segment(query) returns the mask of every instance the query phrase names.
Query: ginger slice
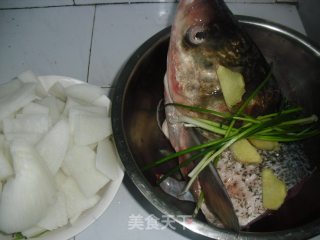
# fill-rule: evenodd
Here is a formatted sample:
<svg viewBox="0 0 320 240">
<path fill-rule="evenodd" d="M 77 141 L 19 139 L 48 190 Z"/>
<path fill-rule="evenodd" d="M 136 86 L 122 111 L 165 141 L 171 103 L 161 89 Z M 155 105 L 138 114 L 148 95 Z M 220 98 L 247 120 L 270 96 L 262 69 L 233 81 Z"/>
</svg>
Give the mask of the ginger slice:
<svg viewBox="0 0 320 240">
<path fill-rule="evenodd" d="M 237 104 L 241 102 L 243 94 L 245 93 L 245 84 L 244 79 L 241 73 L 233 71 L 221 65 L 218 66 L 217 73 L 218 77 L 221 87 L 222 92 L 226 103 L 229 109 L 230 109 Z"/>
<path fill-rule="evenodd" d="M 284 182 L 277 178 L 271 169 L 266 168 L 262 170 L 262 186 L 263 200 L 263 204 L 264 208 L 272 210 L 276 210 L 280 208 L 280 207 L 283 203 L 286 197 L 287 191 L 286 186 Z"/>
<path fill-rule="evenodd" d="M 262 159 L 260 155 L 255 147 L 251 145 L 247 139 L 242 139 L 240 140 L 239 140 L 230 146 L 230 149 L 232 153 L 236 160 L 242 163 L 249 164 L 258 164 L 262 162 Z"/>
<path fill-rule="evenodd" d="M 263 150 L 270 150 L 268 151 L 274 150 L 278 150 L 280 146 L 279 147 L 279 143 L 274 141 L 270 141 L 255 139 L 249 139 L 250 143 L 257 148 Z"/>
</svg>

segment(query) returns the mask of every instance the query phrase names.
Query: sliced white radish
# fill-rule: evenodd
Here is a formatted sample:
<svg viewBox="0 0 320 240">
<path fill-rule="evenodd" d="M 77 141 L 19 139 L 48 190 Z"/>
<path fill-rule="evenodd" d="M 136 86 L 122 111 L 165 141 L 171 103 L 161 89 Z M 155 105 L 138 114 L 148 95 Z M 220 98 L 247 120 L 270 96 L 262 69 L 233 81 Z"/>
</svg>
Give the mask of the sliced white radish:
<svg viewBox="0 0 320 240">
<path fill-rule="evenodd" d="M 98 142 L 96 143 L 92 143 L 94 144 L 87 145 L 90 149 L 96 152 L 97 146 L 98 146 Z"/>
<path fill-rule="evenodd" d="M 31 228 L 21 232 L 23 236 L 27 237 L 28 238 L 36 237 L 40 235 L 42 233 L 46 231 L 47 231 L 47 230 L 38 226 L 35 226 Z"/>
<path fill-rule="evenodd" d="M 71 132 L 74 133 L 75 122 L 79 120 L 77 119 L 82 116 L 86 116 L 91 117 L 95 116 L 100 117 L 107 117 L 107 109 L 102 107 L 91 106 L 87 106 L 77 105 L 75 106 L 71 106 L 69 110 L 69 120 Z"/>
<path fill-rule="evenodd" d="M 67 117 L 69 116 L 69 112 L 70 108 L 74 107 L 75 106 L 80 106 L 83 104 L 70 97 L 68 97 L 63 111 L 62 114 L 62 116 Z"/>
<path fill-rule="evenodd" d="M 75 144 L 74 143 L 74 137 L 73 139 L 72 134 L 70 134 L 69 142 L 68 144 L 68 148 L 67 152 L 71 149 L 72 149 Z M 64 174 L 68 176 L 71 176 L 71 174 L 69 170 L 67 169 L 63 163 L 62 161 L 61 169 Z"/>
<path fill-rule="evenodd" d="M 6 158 L 7 159 L 8 159 L 12 167 L 13 163 L 10 149 L 10 143 L 5 137 L 3 138 L 2 138 L 0 146 L 1 144 L 2 146 L 3 153 Z"/>
<path fill-rule="evenodd" d="M 15 173 L 14 177 L 8 179 L 3 188 L 0 205 L 0 230 L 8 234 L 16 232 L 20 232 L 29 229 L 38 223 L 45 215 L 50 206 L 54 203 L 56 194 L 56 186 L 53 177 L 43 162 L 39 158 L 34 148 L 24 141 L 16 141 L 11 144 L 11 152 L 13 160 L 13 164 Z"/>
<path fill-rule="evenodd" d="M 67 176 L 71 176 L 71 174 L 68 168 L 62 163 L 61 169 L 64 175 L 65 174 Z"/>
<path fill-rule="evenodd" d="M 80 114 L 77 118 L 73 119 L 69 119 L 73 121 L 74 122 L 70 122 L 70 125 L 71 129 L 74 128 L 74 138 L 75 144 L 82 145 L 87 145 L 95 143 L 104 139 L 112 134 L 111 123 L 111 119 L 108 117 L 103 117 L 91 114 L 91 115 L 84 114 Z"/>
<path fill-rule="evenodd" d="M 105 95 L 103 95 L 101 96 L 91 103 L 93 104 L 93 105 L 102 107 L 106 107 L 108 110 L 109 111 L 111 107 L 111 102 L 109 98 Z"/>
<path fill-rule="evenodd" d="M 56 83 L 52 85 L 48 91 L 51 95 L 56 97 L 65 102 L 67 97 L 66 96 L 65 90 L 63 86 L 60 82 L 56 82 Z"/>
<path fill-rule="evenodd" d="M 47 91 L 44 88 L 38 78 L 32 71 L 28 70 L 20 74 L 18 77 L 22 82 L 27 83 L 36 83 L 36 95 L 40 97 L 44 97 L 48 95 Z"/>
<path fill-rule="evenodd" d="M 0 121 L 9 116 L 35 99 L 36 99 L 35 90 L 36 84 L 32 83 L 25 83 L 27 84 L 22 84 L 22 86 L 11 94 L 4 97 L 0 99 L 0 107 L 1 105 L 0 112 Z"/>
<path fill-rule="evenodd" d="M 59 119 L 62 112 L 61 111 L 61 105 L 59 108 L 59 102 L 61 102 L 61 101 L 52 96 L 47 96 L 49 97 L 44 98 L 38 102 L 40 105 L 48 107 L 49 111 L 49 115 L 52 121 L 52 124 L 55 124 L 58 120 Z M 62 107 L 63 109 L 64 107 L 64 103 Z"/>
<path fill-rule="evenodd" d="M 9 159 L 7 157 L 5 151 L 5 139 L 3 135 L 0 135 L 0 181 L 6 180 L 8 178 L 13 175 L 14 172 Z"/>
<path fill-rule="evenodd" d="M 21 132 L 16 133 L 10 132 L 5 134 L 7 140 L 10 142 L 21 139 L 24 140 L 32 145 L 34 145 L 39 142 L 39 141 L 43 136 L 43 134 L 41 133 L 35 133 L 29 132 L 31 133 Z"/>
<path fill-rule="evenodd" d="M 68 151 L 63 164 L 66 169 L 67 169 L 71 176 L 75 179 L 81 190 L 87 197 L 93 196 L 95 194 L 110 180 L 96 169 L 95 162 L 95 152 L 90 149 L 89 147 L 85 146 L 74 146 Z"/>
<path fill-rule="evenodd" d="M 107 116 L 107 107 L 96 106 L 90 105 L 78 105 L 74 106 L 71 106 L 69 110 L 69 115 L 73 113 L 77 114 L 81 114 L 82 113 L 86 114 L 86 113 L 90 115 L 91 113 L 97 114 L 101 116 Z"/>
<path fill-rule="evenodd" d="M 115 147 L 113 143 L 110 139 L 101 140 L 98 144 L 96 158 L 96 168 L 106 176 L 110 179 L 114 180 L 118 178 L 119 168 L 119 163 L 115 160 L 118 158 L 117 156 Z"/>
<path fill-rule="evenodd" d="M 66 199 L 66 204 L 68 217 L 71 223 L 74 223 L 78 218 L 81 214 L 84 211 L 94 206 L 100 199 L 101 198 L 97 195 L 87 198 L 80 190 L 77 184 L 73 178 L 72 177 L 68 177 L 68 178 L 65 182 L 62 187 L 62 190 L 65 195 Z"/>
<path fill-rule="evenodd" d="M 5 143 L 6 140 L 4 135 L 2 134 L 0 134 L 0 150 L 3 150 Z"/>
<path fill-rule="evenodd" d="M 47 114 L 24 114 L 19 116 L 19 118 L 13 119 L 7 118 L 3 120 L 3 124 L 4 132 L 5 134 L 10 133 L 37 133 L 42 134 L 48 131 L 49 127 L 49 118 Z"/>
<path fill-rule="evenodd" d="M 59 227 L 61 227 L 67 224 L 68 222 L 68 218 L 67 211 L 65 194 L 62 192 L 58 192 L 57 199 L 56 201 L 49 209 L 46 216 L 36 225 L 40 226 L 42 228 L 49 230 L 53 230 Z"/>
<path fill-rule="evenodd" d="M 62 173 L 66 176 L 71 176 L 71 173 L 64 163 L 65 161 L 65 159 L 64 159 L 61 166 L 60 170 L 58 172 L 61 170 Z M 66 154 L 67 156 L 68 151 L 73 148 L 74 145 L 72 141 L 73 138 L 71 136 L 68 146 L 69 146 Z"/>
<path fill-rule="evenodd" d="M 65 102 L 57 98 L 54 99 L 56 99 L 56 104 L 59 112 L 61 115 L 64 110 L 65 106 Z"/>
<path fill-rule="evenodd" d="M 0 85 L 0 99 L 10 95 L 14 93 L 16 91 L 22 86 L 22 82 L 18 79 L 17 78 L 10 81 Z"/>
<path fill-rule="evenodd" d="M 76 84 L 65 88 L 66 95 L 70 97 L 84 101 L 88 103 L 91 103 L 97 99 L 101 96 L 105 94 L 105 91 L 100 87 L 92 85 L 86 84 Z"/>
<path fill-rule="evenodd" d="M 36 146 L 36 149 L 40 155 L 47 165 L 49 169 L 53 175 L 57 172 L 61 165 L 66 153 L 68 147 L 69 141 L 69 126 L 66 120 L 62 119 L 53 126 L 50 130 L 39 142 Z"/>
<path fill-rule="evenodd" d="M 26 70 L 28 71 L 25 71 L 19 74 L 18 77 L 22 82 L 27 83 L 39 83 L 39 81 L 37 77 L 31 70 Z"/>
<path fill-rule="evenodd" d="M 47 114 L 16 114 L 17 118 L 16 119 L 12 118 L 8 118 L 4 119 L 3 124 L 4 129 L 3 130 L 5 134 L 6 139 L 10 142 L 14 141 L 16 139 L 23 139 L 33 145 L 38 142 L 43 135 L 49 128 L 49 119 Z"/>
<path fill-rule="evenodd" d="M 32 102 L 31 102 L 22 109 L 22 114 L 47 114 L 48 116 L 49 112 L 49 108 L 45 106 Z"/>
<path fill-rule="evenodd" d="M 56 184 L 59 190 L 63 189 L 62 188 L 63 183 L 64 184 L 68 177 L 63 173 L 61 169 L 59 169 L 55 175 L 54 177 L 55 179 Z"/>
</svg>

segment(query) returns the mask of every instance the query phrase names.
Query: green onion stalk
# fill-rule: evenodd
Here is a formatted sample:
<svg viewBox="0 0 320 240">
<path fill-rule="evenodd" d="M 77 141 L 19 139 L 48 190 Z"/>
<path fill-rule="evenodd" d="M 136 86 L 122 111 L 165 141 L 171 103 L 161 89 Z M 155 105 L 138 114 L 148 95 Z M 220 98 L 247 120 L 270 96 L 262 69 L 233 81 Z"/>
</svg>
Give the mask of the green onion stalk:
<svg viewBox="0 0 320 240">
<path fill-rule="evenodd" d="M 260 116 L 255 118 L 244 114 L 244 111 L 251 101 L 266 84 L 272 75 L 271 67 L 266 78 L 252 93 L 244 102 L 234 114 L 215 111 L 196 106 L 190 106 L 179 103 L 171 103 L 166 105 L 187 109 L 194 112 L 203 113 L 217 117 L 223 121 L 218 121 L 186 116 L 180 116 L 179 121 L 190 127 L 196 127 L 214 133 L 222 137 L 182 150 L 167 156 L 147 165 L 143 169 L 144 171 L 153 168 L 173 159 L 184 155 L 188 157 L 186 160 L 168 171 L 159 181 L 160 182 L 177 171 L 195 161 L 201 159 L 188 175 L 190 179 L 185 188 L 184 192 L 188 190 L 201 171 L 212 161 L 216 167 L 220 154 L 237 141 L 245 138 L 281 142 L 288 142 L 297 141 L 313 137 L 320 134 L 320 129 L 318 123 L 318 118 L 315 114 L 308 116 L 302 116 L 302 107 L 288 107 L 278 112 Z M 240 125 L 239 128 L 234 126 Z M 242 124 L 235 124 L 239 122 Z M 229 122 L 229 124 L 224 123 Z"/>
</svg>

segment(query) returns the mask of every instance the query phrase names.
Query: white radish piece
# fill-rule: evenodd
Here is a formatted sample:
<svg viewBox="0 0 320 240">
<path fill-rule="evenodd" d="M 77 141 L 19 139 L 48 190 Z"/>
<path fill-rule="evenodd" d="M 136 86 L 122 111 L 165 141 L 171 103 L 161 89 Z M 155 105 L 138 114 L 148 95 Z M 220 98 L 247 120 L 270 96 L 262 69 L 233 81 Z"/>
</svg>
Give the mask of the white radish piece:
<svg viewBox="0 0 320 240">
<path fill-rule="evenodd" d="M 61 115 L 64 110 L 65 106 L 65 102 L 57 98 L 54 99 L 56 99 L 56 104 L 59 112 Z"/>
<path fill-rule="evenodd" d="M 48 107 L 49 111 L 49 115 L 51 119 L 52 124 L 55 124 L 58 120 L 59 119 L 62 112 L 62 110 L 59 102 L 61 102 L 61 101 L 52 96 L 47 96 L 49 97 L 44 98 L 38 102 L 39 104 L 43 106 Z M 64 108 L 64 103 L 62 103 L 62 108 Z"/>
<path fill-rule="evenodd" d="M 8 177 L 12 176 L 14 172 L 9 159 L 7 157 L 5 153 L 5 139 L 3 135 L 0 135 L 0 181 L 6 180 Z"/>
<path fill-rule="evenodd" d="M 58 188 L 58 190 L 62 190 L 62 187 L 65 182 L 68 178 L 62 171 L 60 168 L 55 175 L 54 177 L 55 179 L 56 184 Z"/>
<path fill-rule="evenodd" d="M 21 115 L 21 109 L 20 109 L 16 111 L 11 114 L 5 118 L 3 119 L 9 118 L 9 119 L 13 119 L 16 118 L 17 115 Z M 2 133 L 4 133 L 4 129 L 2 128 L 4 128 L 3 124 L 3 120 L 1 122 L 0 120 L 1 124 L 1 129 Z"/>
<path fill-rule="evenodd" d="M 3 120 L 4 126 L 4 131 L 6 139 L 11 142 L 17 139 L 22 139 L 28 142 L 33 145 L 38 142 L 43 135 L 49 128 L 49 119 L 47 114 L 31 114 L 16 114 L 17 119 L 11 118 L 7 118 Z"/>
<path fill-rule="evenodd" d="M 82 113 L 87 114 L 89 115 L 93 113 L 94 114 L 98 114 L 100 116 L 107 116 L 107 110 L 109 110 L 105 107 L 89 105 L 77 105 L 75 106 L 71 106 L 69 110 L 69 116 L 74 113 L 75 114 L 80 114 Z"/>
<path fill-rule="evenodd" d="M 69 110 L 69 120 L 71 132 L 74 133 L 74 127 L 75 121 L 78 121 L 78 118 L 82 115 L 90 117 L 90 116 L 107 117 L 107 109 L 102 107 L 91 106 L 87 106 L 78 105 L 74 106 L 71 106 Z"/>
<path fill-rule="evenodd" d="M 74 107 L 75 106 L 80 106 L 83 104 L 81 103 L 80 102 L 75 100 L 75 99 L 68 97 L 67 98 L 67 99 L 64 109 L 62 113 L 62 116 L 67 117 L 69 116 L 69 112 L 70 108 Z"/>
<path fill-rule="evenodd" d="M 49 118 L 47 114 L 24 114 L 19 116 L 19 118 L 13 119 L 7 118 L 3 120 L 3 124 L 4 132 L 5 134 L 10 133 L 37 133 L 42 134 L 48 131 L 49 127 Z"/>
<path fill-rule="evenodd" d="M 35 90 L 36 84 L 32 83 L 25 83 L 27 84 L 22 84 L 22 86 L 11 94 L 4 97 L 0 99 L 0 107 L 1 105 L 0 112 L 0 121 L 1 121 L 5 118 L 10 116 L 10 115 L 26 105 L 35 99 L 36 99 Z"/>
<path fill-rule="evenodd" d="M 50 130 L 39 142 L 36 146 L 36 149 L 44 161 L 47 165 L 52 174 L 55 175 L 61 165 L 66 153 L 68 147 L 69 141 L 69 126 L 66 120 L 62 119 L 53 126 Z"/>
<path fill-rule="evenodd" d="M 93 144 L 87 145 L 87 146 L 92 150 L 96 152 L 97 146 L 98 146 L 98 142 Z"/>
<path fill-rule="evenodd" d="M 2 145 L 3 153 L 6 158 L 7 159 L 8 159 L 11 166 L 13 165 L 13 164 L 10 148 L 10 142 L 4 137 L 2 140 L 0 145 Z"/>
<path fill-rule="evenodd" d="M 101 96 L 91 103 L 93 104 L 93 105 L 102 107 L 106 107 L 108 110 L 109 111 L 111 107 L 111 102 L 109 98 L 105 95 L 103 95 Z"/>
<path fill-rule="evenodd" d="M 70 172 L 68 167 L 67 169 L 67 167 L 64 163 L 63 161 L 61 168 L 61 171 L 65 176 L 70 177 L 71 176 L 71 172 Z M 70 149 L 72 148 L 71 146 Z"/>
<path fill-rule="evenodd" d="M 64 87 L 63 86 L 60 82 L 56 82 L 56 83 L 52 85 L 48 91 L 51 95 L 56 97 L 63 101 L 64 102 L 65 102 L 67 98 Z"/>
<path fill-rule="evenodd" d="M 68 222 L 68 218 L 67 211 L 65 194 L 62 192 L 58 192 L 57 199 L 56 201 L 49 209 L 46 216 L 36 225 L 40 226 L 42 228 L 49 230 L 53 230 L 59 227 L 61 227 L 67 224 Z"/>
<path fill-rule="evenodd" d="M 45 215 L 50 206 L 55 202 L 56 188 L 53 177 L 45 165 L 38 156 L 35 150 L 28 144 L 24 141 L 14 141 L 11 146 L 11 152 L 13 160 L 13 164 L 15 173 L 14 177 L 8 179 L 3 188 L 0 205 L 0 230 L 8 234 L 16 232 L 20 232 L 29 229 L 37 224 Z"/>
<path fill-rule="evenodd" d="M 110 139 L 106 138 L 108 139 L 103 140 L 98 143 L 96 158 L 96 168 L 101 172 L 107 177 L 112 180 L 114 180 L 118 178 L 119 168 L 119 163 L 115 160 L 118 158 L 115 147 L 113 143 Z"/>
<path fill-rule="evenodd" d="M 0 150 L 3 150 L 5 145 L 6 140 L 4 135 L 2 134 L 0 134 Z"/>
<path fill-rule="evenodd" d="M 35 226 L 31 228 L 21 232 L 23 236 L 27 237 L 28 238 L 36 237 L 42 233 L 46 231 L 47 230 L 38 226 Z"/>
<path fill-rule="evenodd" d="M 78 99 L 87 103 L 91 103 L 97 99 L 101 96 L 105 94 L 105 91 L 100 87 L 92 85 L 86 84 L 76 84 L 65 88 L 66 95 L 73 98 Z"/>
<path fill-rule="evenodd" d="M 72 177 L 68 177 L 64 184 L 62 186 L 62 190 L 65 195 L 66 199 L 66 205 L 68 217 L 71 223 L 74 223 L 78 218 L 80 216 L 82 212 L 94 206 L 100 199 L 101 198 L 97 195 L 87 198 L 80 190 L 77 184 L 73 178 Z"/>
<path fill-rule="evenodd" d="M 70 175 L 71 177 L 71 174 L 69 170 L 64 163 L 63 161 L 61 168 L 61 169 L 63 173 L 64 174 L 69 177 Z"/>
<path fill-rule="evenodd" d="M 49 108 L 45 106 L 32 102 L 31 102 L 22 109 L 22 114 L 47 114 L 48 116 L 49 112 Z"/>
<path fill-rule="evenodd" d="M 26 70 L 28 71 L 25 71 L 18 75 L 18 77 L 22 82 L 27 83 L 39 83 L 39 81 L 37 77 L 31 70 Z"/>
<path fill-rule="evenodd" d="M 16 91 L 22 86 L 22 82 L 18 79 L 17 78 L 5 83 L 4 83 L 0 85 L 0 99 L 3 98 L 12 94 Z"/>
<path fill-rule="evenodd" d="M 67 169 L 70 174 L 76 181 L 81 191 L 85 196 L 90 197 L 97 193 L 109 180 L 109 179 L 96 169 L 95 160 L 95 152 L 90 149 L 89 147 L 85 146 L 74 146 L 68 151 L 63 164 L 66 169 Z"/>
<path fill-rule="evenodd" d="M 111 123 L 111 119 L 108 117 L 102 117 L 97 115 L 91 114 L 92 115 L 83 114 L 79 114 L 77 118 L 73 119 L 68 119 L 73 121 L 70 123 L 70 127 L 74 129 L 74 138 L 75 144 L 82 145 L 87 145 L 95 143 L 104 139 L 112 134 Z"/>
<path fill-rule="evenodd" d="M 35 91 L 37 96 L 42 97 L 44 97 L 48 95 L 47 91 L 44 88 L 38 78 L 32 71 L 29 70 L 22 73 L 18 76 L 18 80 L 19 79 L 24 83 L 35 83 L 36 85 L 36 89 Z"/>
<path fill-rule="evenodd" d="M 34 145 L 39 142 L 43 135 L 42 133 L 34 133 L 30 132 L 30 133 L 23 132 L 17 133 L 10 132 L 5 134 L 6 138 L 9 142 L 12 142 L 19 139 L 24 140 L 29 143 L 29 144 Z"/>
</svg>

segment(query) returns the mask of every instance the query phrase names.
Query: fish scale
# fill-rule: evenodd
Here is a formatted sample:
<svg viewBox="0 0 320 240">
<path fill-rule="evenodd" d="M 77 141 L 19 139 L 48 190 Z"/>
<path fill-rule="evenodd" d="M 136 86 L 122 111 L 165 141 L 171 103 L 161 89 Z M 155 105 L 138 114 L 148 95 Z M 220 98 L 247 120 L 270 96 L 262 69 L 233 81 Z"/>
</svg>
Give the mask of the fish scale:
<svg viewBox="0 0 320 240">
<path fill-rule="evenodd" d="M 259 150 L 260 155 L 262 156 L 263 162 L 259 165 L 250 165 L 237 162 L 233 157 L 230 151 L 226 151 L 222 154 L 217 166 L 218 172 L 227 189 L 239 220 L 240 225 L 244 227 L 256 220 L 268 211 L 263 207 L 262 198 L 262 185 L 261 172 L 263 168 L 269 168 L 273 170 L 276 176 L 284 182 L 289 190 L 312 173 L 308 158 L 306 156 L 300 144 L 296 143 L 290 143 L 288 144 L 280 144 L 280 149 L 271 151 Z"/>
</svg>

